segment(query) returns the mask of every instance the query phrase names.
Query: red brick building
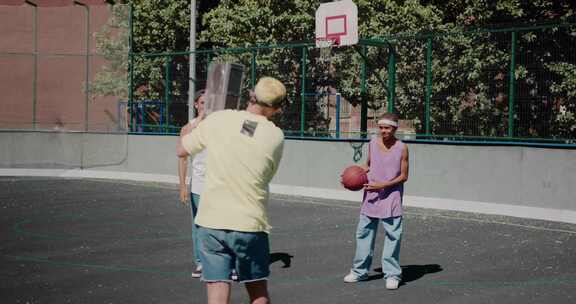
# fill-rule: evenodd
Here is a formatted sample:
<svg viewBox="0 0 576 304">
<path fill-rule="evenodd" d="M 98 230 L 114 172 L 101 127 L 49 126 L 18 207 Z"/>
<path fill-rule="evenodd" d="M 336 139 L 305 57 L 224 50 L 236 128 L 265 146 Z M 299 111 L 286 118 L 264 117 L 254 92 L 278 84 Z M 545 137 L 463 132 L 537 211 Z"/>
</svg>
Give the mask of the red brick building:
<svg viewBox="0 0 576 304">
<path fill-rule="evenodd" d="M 107 62 L 96 51 L 95 35 L 110 18 L 110 9 L 104 0 L 0 0 L 0 69 L 0 129 L 61 129 L 79 131 L 107 131 L 116 129 L 118 125 L 118 97 L 96 97 L 86 93 L 85 86 Z"/>
</svg>

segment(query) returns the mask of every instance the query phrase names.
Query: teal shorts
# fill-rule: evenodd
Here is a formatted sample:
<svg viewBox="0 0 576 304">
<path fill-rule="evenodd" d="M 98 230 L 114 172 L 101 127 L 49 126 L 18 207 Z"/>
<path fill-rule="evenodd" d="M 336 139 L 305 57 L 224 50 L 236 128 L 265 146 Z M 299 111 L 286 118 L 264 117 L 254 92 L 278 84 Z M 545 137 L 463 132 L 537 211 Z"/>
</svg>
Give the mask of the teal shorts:
<svg viewBox="0 0 576 304">
<path fill-rule="evenodd" d="M 269 274 L 270 252 L 268 234 L 264 232 L 241 232 L 237 231 L 212 229 L 198 226 L 198 238 L 200 258 L 203 267 L 202 276 L 202 280 L 206 282 L 220 282 L 218 281 L 230 282 L 232 269 L 236 269 L 239 282 L 249 282 L 268 279 Z"/>
</svg>

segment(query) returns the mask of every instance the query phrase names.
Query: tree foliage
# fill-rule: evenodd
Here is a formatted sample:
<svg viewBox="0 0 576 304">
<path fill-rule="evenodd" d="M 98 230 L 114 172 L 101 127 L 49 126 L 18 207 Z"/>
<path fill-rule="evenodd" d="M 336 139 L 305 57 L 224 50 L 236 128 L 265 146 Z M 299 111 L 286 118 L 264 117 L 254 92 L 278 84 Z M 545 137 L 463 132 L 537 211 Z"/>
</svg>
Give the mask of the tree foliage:
<svg viewBox="0 0 576 304">
<path fill-rule="evenodd" d="M 125 99 L 128 97 L 128 91 L 129 47 L 129 37 L 130 33 L 129 26 L 129 11 L 130 7 L 125 5 L 117 5 L 111 7 L 111 16 L 100 32 L 96 33 L 96 45 L 99 55 L 103 56 L 107 61 L 106 65 L 102 66 L 100 71 L 96 75 L 94 80 L 90 87 L 92 95 L 113 96 Z"/>
<path fill-rule="evenodd" d="M 189 43 L 189 18 L 190 14 L 189 1 L 134 0 L 118 2 L 111 9 L 112 15 L 108 23 L 97 36 L 98 40 L 97 48 L 111 64 L 104 71 L 99 74 L 94 86 L 97 93 L 105 95 L 116 95 L 123 90 L 122 97 L 127 99 L 128 77 L 110 74 L 108 70 L 127 72 L 129 61 L 127 56 L 128 52 L 130 31 L 129 26 L 130 18 L 129 9 L 133 12 L 132 28 L 133 42 L 134 64 L 133 87 L 136 100 L 163 99 L 164 93 L 168 88 L 171 97 L 177 100 L 182 98 L 188 88 L 188 56 L 169 56 L 137 55 L 144 53 L 148 54 L 167 53 L 187 50 Z M 121 65 L 115 63 L 122 60 Z"/>
<path fill-rule="evenodd" d="M 302 50 L 297 48 L 272 48 L 257 50 L 257 75 L 267 74 L 279 77 L 290 87 L 291 101 L 299 101 L 301 87 L 307 92 L 336 90 L 355 106 L 365 101 L 375 113 L 388 107 L 388 61 L 391 50 L 396 56 L 396 71 L 395 108 L 404 118 L 413 120 L 419 132 L 424 132 L 424 109 L 426 74 L 426 51 L 428 39 L 433 39 L 431 133 L 436 134 L 503 136 L 507 131 L 510 70 L 511 33 L 482 30 L 550 23 L 573 22 L 576 4 L 569 0 L 500 1 L 472 0 L 443 1 L 439 0 L 356 0 L 359 14 L 359 37 L 382 42 L 365 47 L 334 48 L 332 61 L 327 65 L 317 60 L 318 51 L 313 48 L 307 50 L 306 82 L 302 83 Z M 573 26 L 518 32 L 515 78 L 517 85 L 514 134 L 518 136 L 546 137 L 555 135 L 575 138 L 575 60 L 573 53 L 576 31 Z M 314 40 L 314 14 L 321 1 L 292 0 L 288 1 L 224 0 L 207 4 L 200 0 L 199 48 L 234 48 Z M 151 52 L 187 51 L 189 1 L 133 0 L 134 12 L 134 52 Z M 164 79 L 170 78 L 169 89 L 176 100 L 187 90 L 187 56 L 175 57 L 136 57 L 136 81 L 142 97 L 160 98 L 165 90 Z M 216 52 L 200 60 L 238 60 L 249 66 L 253 54 L 249 52 L 224 53 Z M 318 108 L 306 108 L 308 128 L 318 129 L 326 127 Z M 280 123 L 287 129 L 298 129 L 298 118 L 290 115 Z M 366 91 L 361 92 L 362 62 L 366 63 Z M 300 113 L 300 102 L 294 102 L 285 110 L 290 113 Z M 166 75 L 167 60 L 171 60 L 171 75 Z M 538 125 L 535 121 L 548 121 Z"/>
</svg>

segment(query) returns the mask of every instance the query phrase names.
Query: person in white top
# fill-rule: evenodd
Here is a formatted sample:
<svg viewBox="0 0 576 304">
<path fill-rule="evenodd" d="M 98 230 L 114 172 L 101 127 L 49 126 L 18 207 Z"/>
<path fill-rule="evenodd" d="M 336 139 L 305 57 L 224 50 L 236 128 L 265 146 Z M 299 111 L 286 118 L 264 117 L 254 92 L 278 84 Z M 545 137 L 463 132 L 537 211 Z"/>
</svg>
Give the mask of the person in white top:
<svg viewBox="0 0 576 304">
<path fill-rule="evenodd" d="M 205 165 L 206 149 L 193 157 L 192 162 L 192 169 L 190 187 L 187 187 L 186 183 L 188 167 L 188 156 L 179 157 L 178 168 L 180 192 L 180 201 L 184 204 L 188 204 L 188 200 L 190 199 L 192 226 L 192 236 L 195 264 L 196 266 L 191 275 L 194 278 L 200 278 L 202 273 L 202 265 L 200 261 L 198 247 L 197 228 L 195 220 L 199 205 L 200 197 L 203 191 L 205 182 Z M 185 134 L 189 133 L 191 129 L 195 128 L 204 116 L 205 103 L 204 96 L 205 91 L 201 90 L 195 93 L 196 98 L 193 105 L 197 116 L 182 128 L 180 134 Z"/>
</svg>

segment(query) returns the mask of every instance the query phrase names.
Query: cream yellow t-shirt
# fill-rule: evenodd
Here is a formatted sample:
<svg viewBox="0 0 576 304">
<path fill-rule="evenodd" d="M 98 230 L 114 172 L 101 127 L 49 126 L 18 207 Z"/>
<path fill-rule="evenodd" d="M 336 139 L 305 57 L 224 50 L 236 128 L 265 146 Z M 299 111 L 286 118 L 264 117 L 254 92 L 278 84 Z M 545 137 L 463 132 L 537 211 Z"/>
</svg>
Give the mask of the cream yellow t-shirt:
<svg viewBox="0 0 576 304">
<path fill-rule="evenodd" d="M 249 232 L 269 232 L 270 228 L 267 213 L 267 202 L 269 194 L 268 186 L 278 167 L 282 154 L 284 137 L 283 132 L 264 116 L 253 114 L 245 111 L 226 110 L 212 113 L 189 134 L 183 137 L 182 142 L 183 148 L 193 155 L 206 148 L 206 182 L 204 191 L 201 196 L 198 213 L 196 219 L 196 224 L 206 228 L 221 229 Z"/>
</svg>

